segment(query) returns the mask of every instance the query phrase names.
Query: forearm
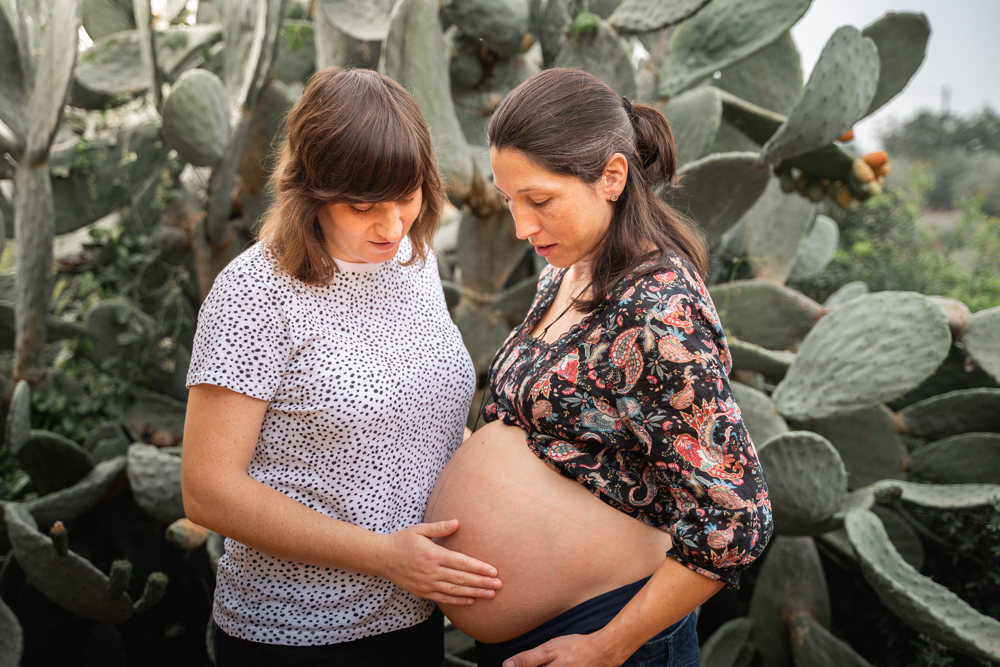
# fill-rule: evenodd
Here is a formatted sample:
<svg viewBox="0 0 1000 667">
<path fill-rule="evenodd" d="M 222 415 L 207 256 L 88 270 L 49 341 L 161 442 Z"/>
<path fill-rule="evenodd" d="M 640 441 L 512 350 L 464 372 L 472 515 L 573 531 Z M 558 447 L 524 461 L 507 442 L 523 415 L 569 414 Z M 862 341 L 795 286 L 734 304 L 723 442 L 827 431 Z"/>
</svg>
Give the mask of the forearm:
<svg viewBox="0 0 1000 667">
<path fill-rule="evenodd" d="M 322 514 L 245 474 L 234 474 L 229 476 L 205 475 L 210 479 L 199 480 L 197 475 L 187 477 L 184 490 L 185 508 L 188 517 L 196 523 L 269 555 L 289 561 L 379 575 L 379 551 L 383 545 L 384 536 Z"/>
<path fill-rule="evenodd" d="M 612 621 L 594 635 L 600 645 L 606 648 L 615 664 L 621 664 L 641 646 L 666 628 L 681 620 L 722 588 L 724 584 L 695 572 L 668 556 L 643 587 Z"/>
</svg>

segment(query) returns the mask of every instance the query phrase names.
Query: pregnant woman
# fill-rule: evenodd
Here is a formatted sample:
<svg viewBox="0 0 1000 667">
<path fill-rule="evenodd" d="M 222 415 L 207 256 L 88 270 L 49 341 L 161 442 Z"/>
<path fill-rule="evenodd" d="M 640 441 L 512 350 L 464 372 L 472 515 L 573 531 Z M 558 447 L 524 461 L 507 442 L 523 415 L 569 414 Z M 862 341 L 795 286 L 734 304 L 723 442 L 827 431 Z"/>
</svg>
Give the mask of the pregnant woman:
<svg viewBox="0 0 1000 667">
<path fill-rule="evenodd" d="M 219 563 L 213 612 L 216 663 L 220 666 L 277 666 L 440 667 L 443 657 L 443 621 L 434 601 L 456 607 L 493 596 L 500 585 L 495 568 L 432 542 L 457 530 L 457 520 L 421 524 L 434 481 L 461 441 L 475 381 L 472 363 L 447 312 L 435 260 L 427 246 L 442 210 L 443 193 L 426 126 L 414 98 L 390 79 L 371 71 L 330 68 L 313 75 L 289 117 L 273 182 L 276 199 L 263 224 L 259 242 L 237 257 L 217 278 L 201 309 L 188 378 L 190 390 L 184 440 L 183 485 L 185 511 L 191 520 L 228 537 Z"/>
<path fill-rule="evenodd" d="M 675 146 L 665 117 L 651 106 L 633 104 L 593 76 L 577 70 L 548 69 L 515 88 L 495 113 L 488 128 L 495 184 L 512 210 L 517 235 L 548 260 L 529 314 L 495 356 L 488 375 L 494 401 L 484 411 L 487 424 L 464 443 L 441 474 L 427 509 L 427 521 L 458 518 L 462 528 L 438 543 L 495 565 L 504 584 L 494 598 L 468 606 L 440 604 L 455 625 L 476 639 L 480 667 L 697 666 L 696 608 L 725 585 L 737 587 L 741 572 L 763 551 L 773 527 L 761 467 L 728 385 L 730 358 L 721 326 L 703 280 L 707 255 L 699 235 L 654 194 L 654 188 L 675 176 Z"/>
</svg>

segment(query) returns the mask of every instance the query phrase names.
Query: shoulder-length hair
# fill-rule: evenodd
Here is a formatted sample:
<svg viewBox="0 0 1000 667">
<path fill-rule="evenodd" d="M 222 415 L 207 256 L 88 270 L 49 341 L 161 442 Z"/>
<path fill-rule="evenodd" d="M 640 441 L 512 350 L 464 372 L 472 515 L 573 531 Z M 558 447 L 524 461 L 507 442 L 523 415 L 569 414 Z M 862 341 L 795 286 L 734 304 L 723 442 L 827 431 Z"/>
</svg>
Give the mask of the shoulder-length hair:
<svg viewBox="0 0 1000 667">
<path fill-rule="evenodd" d="M 672 250 L 688 260 L 704 278 L 707 270 L 707 250 L 700 230 L 658 198 L 653 190 L 658 184 L 672 181 L 676 171 L 676 150 L 671 130 L 665 116 L 653 106 L 628 102 L 594 75 L 575 69 L 555 68 L 542 71 L 525 81 L 507 96 L 489 121 L 488 137 L 491 148 L 517 150 L 549 172 L 576 177 L 587 184 L 597 183 L 614 153 L 624 154 L 629 166 L 625 187 L 615 204 L 610 227 L 591 264 L 591 297 L 574 300 L 574 306 L 585 312 L 593 311 L 621 280 L 643 265 L 642 274 L 657 268 Z"/>
<path fill-rule="evenodd" d="M 269 183 L 275 199 L 265 214 L 257 237 L 274 257 L 280 269 L 306 283 L 319 285 L 331 282 L 337 267 L 328 251 L 317 215 L 323 206 L 335 203 L 363 204 L 398 200 L 421 187 L 423 201 L 421 211 L 408 233 L 414 251 L 406 264 L 426 260 L 428 249 L 441 213 L 445 196 L 427 126 L 415 99 L 394 80 L 371 70 L 329 67 L 310 76 L 299 101 L 288 113 L 285 132 L 277 149 L 278 161 Z"/>
</svg>

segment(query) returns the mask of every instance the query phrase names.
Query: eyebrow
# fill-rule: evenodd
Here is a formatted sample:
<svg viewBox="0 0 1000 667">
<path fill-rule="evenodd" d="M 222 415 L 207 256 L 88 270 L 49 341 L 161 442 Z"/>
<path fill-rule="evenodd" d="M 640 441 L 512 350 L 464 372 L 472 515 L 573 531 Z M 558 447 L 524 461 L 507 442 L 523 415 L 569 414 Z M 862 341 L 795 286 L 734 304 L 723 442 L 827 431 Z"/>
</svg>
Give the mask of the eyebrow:
<svg viewBox="0 0 1000 667">
<path fill-rule="evenodd" d="M 534 190 L 544 189 L 543 186 L 536 185 L 532 185 L 519 190 L 514 194 L 521 194 L 529 191 Z M 498 188 L 494 182 L 494 188 L 503 194 L 505 194 L 499 187 Z"/>
</svg>

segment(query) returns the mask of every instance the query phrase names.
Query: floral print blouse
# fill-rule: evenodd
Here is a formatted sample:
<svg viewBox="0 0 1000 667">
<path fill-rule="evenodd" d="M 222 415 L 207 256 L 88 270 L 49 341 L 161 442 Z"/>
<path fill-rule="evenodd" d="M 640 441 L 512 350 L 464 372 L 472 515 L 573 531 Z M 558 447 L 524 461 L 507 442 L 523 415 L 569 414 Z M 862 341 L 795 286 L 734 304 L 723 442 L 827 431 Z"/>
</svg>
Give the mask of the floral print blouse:
<svg viewBox="0 0 1000 667">
<path fill-rule="evenodd" d="M 492 362 L 488 376 L 494 400 L 484 410 L 485 421 L 501 420 L 524 429 L 530 449 L 553 469 L 583 484 L 609 505 L 670 533 L 674 541 L 668 554 L 696 572 L 738 588 L 740 572 L 761 554 L 772 533 L 771 509 L 761 467 L 728 383 L 731 361 L 721 324 L 704 284 L 688 261 L 673 253 L 654 268 L 646 265 L 624 278 L 596 310 L 552 344 L 529 336 L 555 297 L 566 270 L 547 267 L 540 276 L 538 290 L 526 320 L 513 331 Z"/>
</svg>

